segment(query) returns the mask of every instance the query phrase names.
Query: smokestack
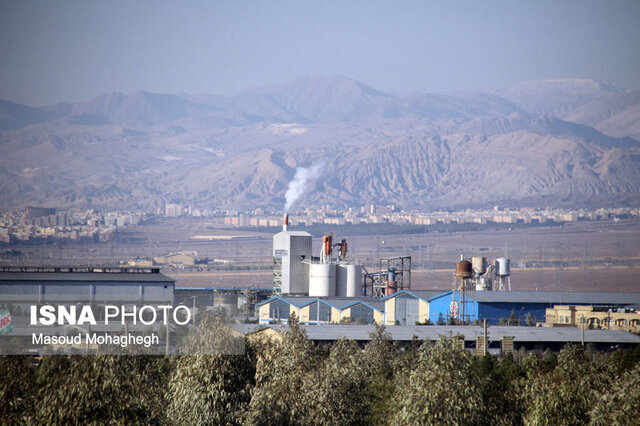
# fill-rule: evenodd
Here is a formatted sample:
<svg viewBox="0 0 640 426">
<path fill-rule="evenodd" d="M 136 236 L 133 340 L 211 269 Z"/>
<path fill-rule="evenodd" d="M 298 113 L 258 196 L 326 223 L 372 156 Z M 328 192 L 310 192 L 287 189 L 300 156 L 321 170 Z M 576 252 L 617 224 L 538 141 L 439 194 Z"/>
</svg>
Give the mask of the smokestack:
<svg viewBox="0 0 640 426">
<path fill-rule="evenodd" d="M 288 231 L 289 216 L 288 213 L 285 213 L 283 219 L 283 231 Z"/>
</svg>

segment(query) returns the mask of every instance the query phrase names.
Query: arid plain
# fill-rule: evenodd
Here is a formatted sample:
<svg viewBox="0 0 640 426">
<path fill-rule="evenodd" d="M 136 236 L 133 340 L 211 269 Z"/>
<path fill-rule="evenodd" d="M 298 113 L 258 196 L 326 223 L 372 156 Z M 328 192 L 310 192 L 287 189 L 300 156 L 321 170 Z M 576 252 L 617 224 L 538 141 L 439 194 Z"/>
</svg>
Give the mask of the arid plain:
<svg viewBox="0 0 640 426">
<path fill-rule="evenodd" d="M 349 245 L 349 258 L 361 260 L 369 272 L 378 270 L 380 257 L 412 256 L 412 289 L 451 289 L 455 263 L 462 256 L 485 256 L 489 261 L 502 256 L 511 258 L 512 270 L 511 282 L 513 290 L 598 291 L 640 291 L 640 220 L 622 220 L 567 223 L 563 225 L 503 228 L 487 225 L 480 230 L 467 232 L 429 232 L 385 235 L 359 235 L 351 229 L 351 235 L 341 234 L 341 227 L 334 228 L 334 238 L 346 238 Z M 22 255 L 0 260 L 2 265 L 116 265 L 137 258 L 148 258 L 179 252 L 197 252 L 197 257 L 210 259 L 209 265 L 192 268 L 166 267 L 161 271 L 177 280 L 176 286 L 267 287 L 271 285 L 271 255 L 273 230 L 253 231 L 215 228 L 205 220 L 161 218 L 154 222 L 137 227 L 135 231 L 121 235 L 114 242 L 76 245 L 67 244 L 13 247 Z M 313 252 L 320 252 L 320 238 L 314 234 Z"/>
</svg>

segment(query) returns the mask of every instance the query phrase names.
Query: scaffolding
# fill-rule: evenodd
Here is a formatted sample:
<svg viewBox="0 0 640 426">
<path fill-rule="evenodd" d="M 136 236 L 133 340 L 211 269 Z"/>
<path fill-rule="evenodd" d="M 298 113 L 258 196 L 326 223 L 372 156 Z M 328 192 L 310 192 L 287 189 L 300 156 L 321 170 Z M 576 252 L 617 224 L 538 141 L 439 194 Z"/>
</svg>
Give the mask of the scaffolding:
<svg viewBox="0 0 640 426">
<path fill-rule="evenodd" d="M 411 256 L 400 256 L 402 257 L 384 258 L 380 259 L 379 266 L 379 271 L 370 273 L 365 268 L 364 283 L 365 295 L 381 298 L 385 296 L 401 290 L 411 288 Z"/>
<path fill-rule="evenodd" d="M 449 315 L 454 321 L 460 324 L 470 324 L 475 318 L 475 306 L 473 298 L 474 290 L 473 286 L 474 280 L 454 276 L 452 299 L 450 306 Z"/>
<path fill-rule="evenodd" d="M 278 296 L 282 295 L 282 256 L 274 256 L 273 259 L 273 268 L 272 266 L 273 273 L 272 296 Z"/>
</svg>

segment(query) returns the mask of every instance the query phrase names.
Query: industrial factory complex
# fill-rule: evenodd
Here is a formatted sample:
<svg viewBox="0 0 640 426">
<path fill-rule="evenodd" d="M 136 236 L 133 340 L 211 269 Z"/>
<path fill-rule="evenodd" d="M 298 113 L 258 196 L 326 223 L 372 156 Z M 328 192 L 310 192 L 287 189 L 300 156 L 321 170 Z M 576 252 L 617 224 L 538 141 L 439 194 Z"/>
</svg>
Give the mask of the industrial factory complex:
<svg viewBox="0 0 640 426">
<path fill-rule="evenodd" d="M 273 285 L 270 289 L 195 287 L 176 287 L 174 281 L 155 268 L 50 268 L 0 267 L 0 308 L 9 309 L 18 322 L 29 304 L 84 302 L 93 304 L 110 302 L 185 305 L 196 313 L 224 309 L 227 317 L 235 322 L 239 331 L 247 335 L 259 330 L 276 332 L 294 316 L 304 325 L 310 339 L 319 342 L 331 341 L 341 337 L 364 341 L 374 324 L 388 326 L 394 340 L 410 340 L 409 335 L 422 339 L 444 334 L 461 335 L 463 340 L 475 341 L 479 324 L 485 323 L 493 329 L 492 339 L 535 350 L 539 341 L 554 349 L 559 343 L 579 340 L 606 345 L 640 345 L 640 337 L 625 332 L 640 332 L 640 293 L 600 292 L 525 292 L 512 289 L 509 258 L 499 258 L 492 262 L 483 257 L 461 258 L 452 270 L 452 280 L 437 290 L 411 289 L 411 256 L 380 259 L 379 263 L 368 268 L 349 253 L 347 239 L 334 240 L 332 235 L 323 235 L 319 253 L 312 253 L 312 237 L 308 232 L 289 230 L 288 217 L 284 217 L 283 230 L 273 236 Z"/>
</svg>

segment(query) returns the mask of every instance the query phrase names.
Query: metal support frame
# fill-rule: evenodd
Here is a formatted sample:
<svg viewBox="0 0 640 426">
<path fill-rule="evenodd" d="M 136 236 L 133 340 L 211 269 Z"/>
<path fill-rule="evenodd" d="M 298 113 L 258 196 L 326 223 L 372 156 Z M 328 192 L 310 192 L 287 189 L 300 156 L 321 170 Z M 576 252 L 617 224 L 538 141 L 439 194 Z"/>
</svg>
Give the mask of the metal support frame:
<svg viewBox="0 0 640 426">
<path fill-rule="evenodd" d="M 472 279 L 467 279 L 456 277 L 454 277 L 452 297 L 452 303 L 454 302 L 458 304 L 457 312 L 457 316 L 452 318 L 461 324 L 468 324 L 471 322 L 471 318 L 475 318 L 475 308 L 472 294 L 474 293 L 474 289 L 472 289 L 474 282 Z"/>
<path fill-rule="evenodd" d="M 273 259 L 273 273 L 272 296 L 278 296 L 282 295 L 282 257 L 274 256 Z"/>
<path fill-rule="evenodd" d="M 396 285 L 395 289 L 398 291 L 411 288 L 411 256 L 400 256 L 402 257 L 385 258 L 381 258 L 379 262 L 379 271 L 372 273 L 368 273 L 365 268 L 364 285 L 366 295 L 370 295 L 376 297 L 381 298 L 387 295 L 389 276 L 389 270 L 395 270 Z"/>
</svg>

